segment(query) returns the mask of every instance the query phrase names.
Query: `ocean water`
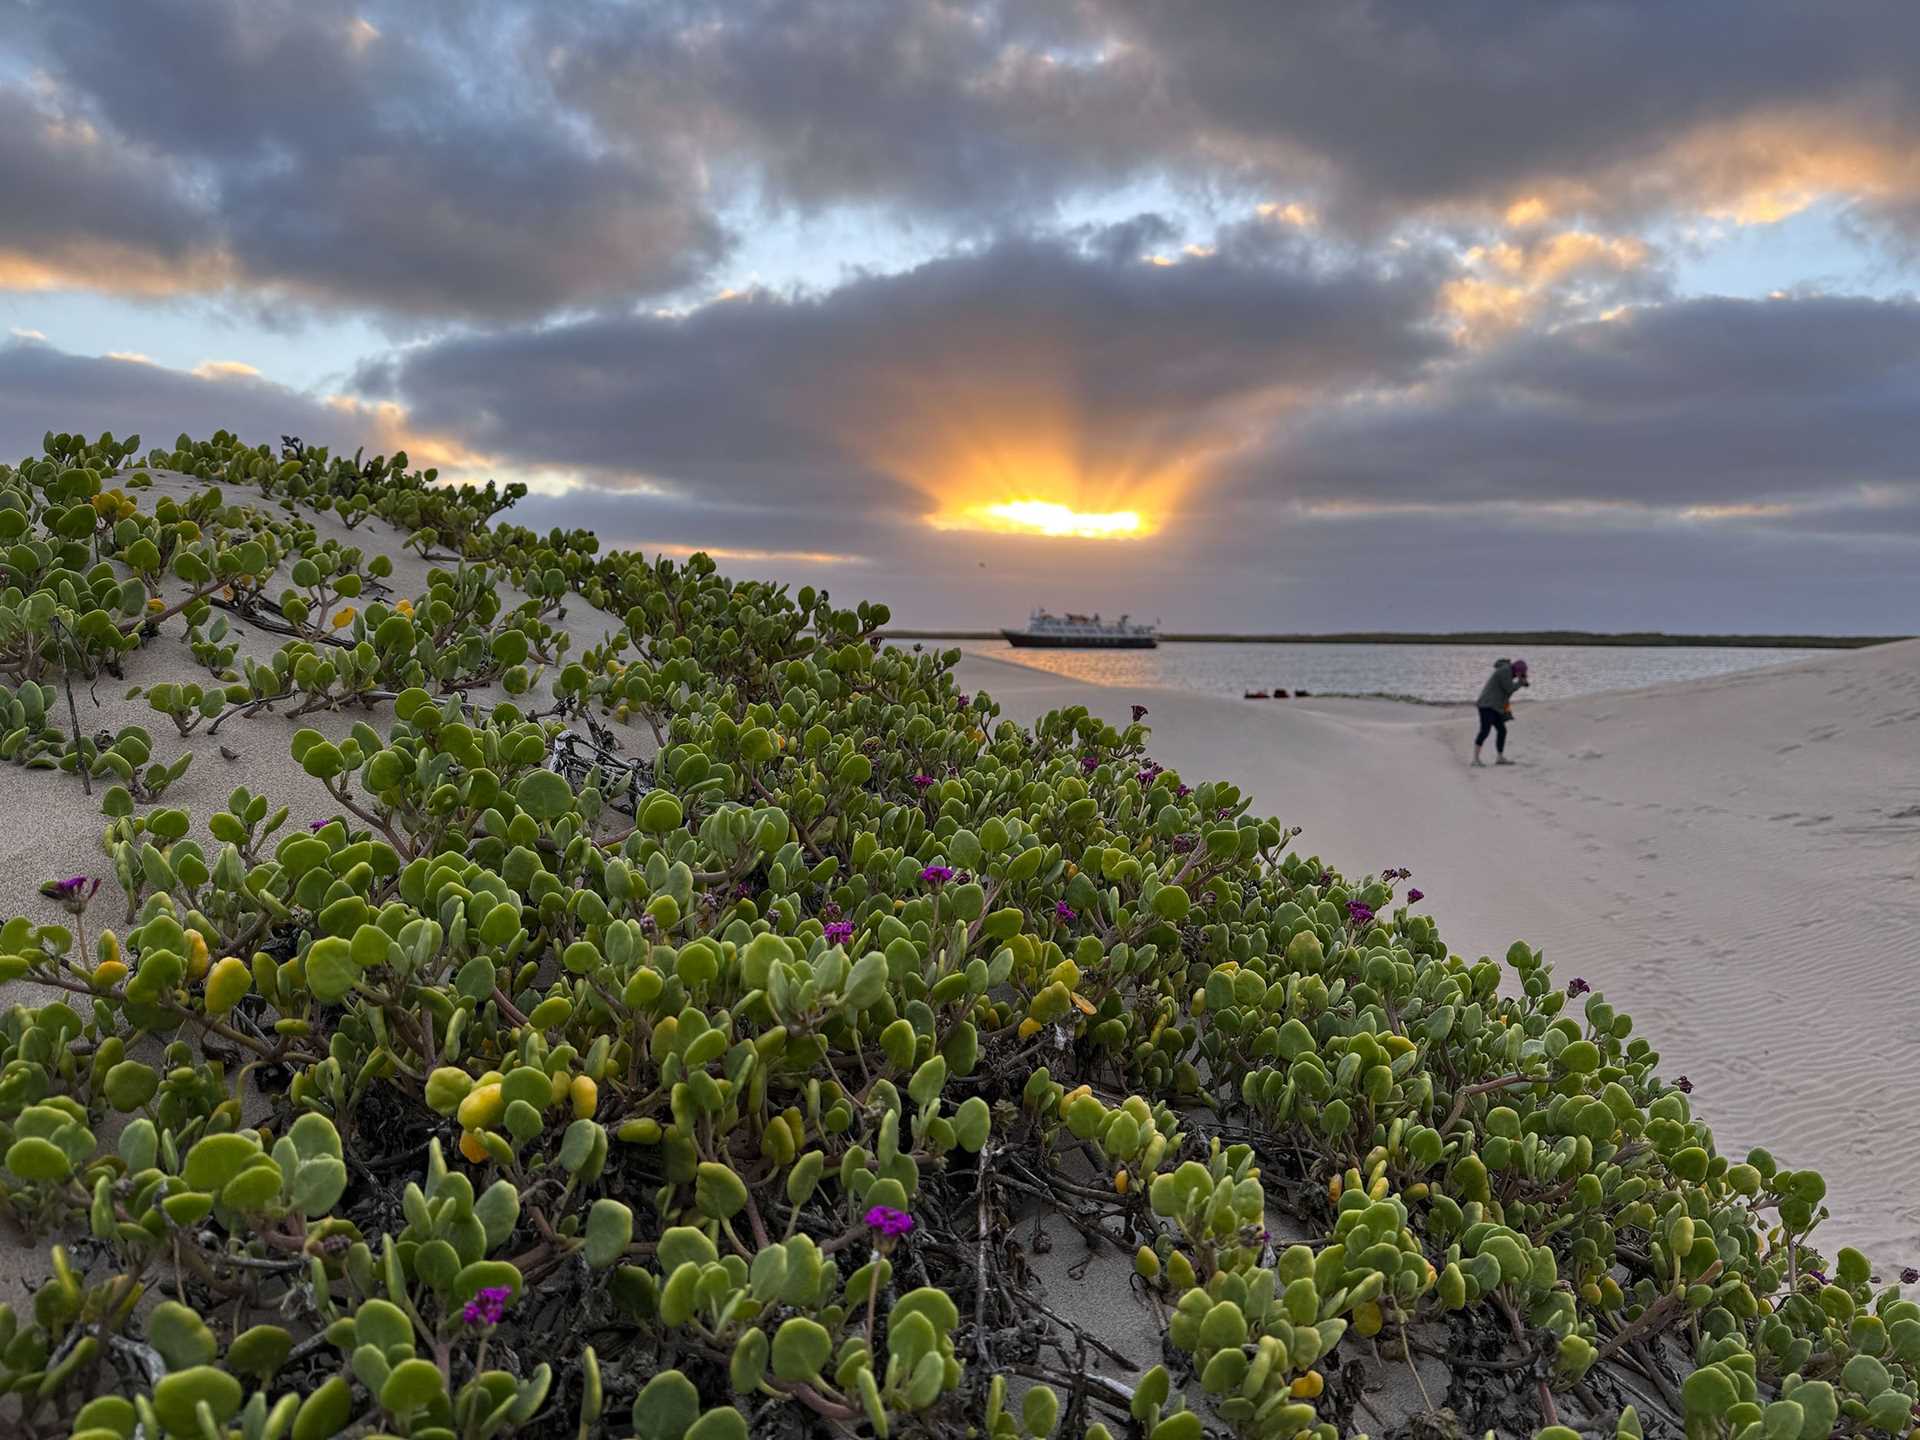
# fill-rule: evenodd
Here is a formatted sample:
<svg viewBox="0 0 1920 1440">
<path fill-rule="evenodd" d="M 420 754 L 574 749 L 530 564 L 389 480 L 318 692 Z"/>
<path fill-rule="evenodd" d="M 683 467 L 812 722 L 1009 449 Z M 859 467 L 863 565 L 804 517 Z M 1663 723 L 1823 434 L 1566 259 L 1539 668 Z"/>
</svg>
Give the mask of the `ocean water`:
<svg viewBox="0 0 1920 1440">
<path fill-rule="evenodd" d="M 1159 687 L 1236 697 L 1253 690 L 1306 690 L 1317 695 L 1384 696 L 1435 704 L 1472 703 L 1500 655 L 1514 656 L 1516 651 L 1473 645 L 1165 643 L 1152 650 L 1018 650 L 1002 641 L 959 642 L 962 651 L 1027 666 L 1071 679 L 1118 687 Z M 1718 675 L 1810 657 L 1823 651 L 1785 648 L 1542 646 L 1517 650 L 1530 663 L 1530 699 L 1562 698 Z"/>
</svg>

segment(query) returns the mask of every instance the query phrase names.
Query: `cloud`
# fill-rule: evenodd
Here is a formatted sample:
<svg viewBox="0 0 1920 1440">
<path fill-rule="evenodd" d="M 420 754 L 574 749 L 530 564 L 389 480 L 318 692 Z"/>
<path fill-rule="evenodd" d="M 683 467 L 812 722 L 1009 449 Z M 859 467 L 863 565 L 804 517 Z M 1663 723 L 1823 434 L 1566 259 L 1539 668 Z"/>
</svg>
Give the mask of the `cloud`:
<svg viewBox="0 0 1920 1440">
<path fill-rule="evenodd" d="M 0 183 L 12 201 L 0 215 L 0 287 L 87 287 L 129 295 L 236 292 L 254 304 L 319 304 L 414 317 L 508 319 L 673 288 L 700 274 L 729 243 L 705 204 L 691 160 L 642 143 L 608 147 L 548 82 L 539 56 L 527 50 L 512 11 L 420 6 L 372 24 L 345 0 L 264 0 L 259 5 L 163 0 L 130 9 L 96 0 L 42 6 L 14 2 L 12 29 L 45 78 L 36 89 L 0 90 Z"/>
<path fill-rule="evenodd" d="M 1620 246 L 1675 215 L 1767 224 L 1826 197 L 1904 260 L 1920 236 L 1920 103 L 1906 58 L 1920 50 L 1920 9 L 1859 1 L 1717 0 L 1678 8 L 1625 0 L 1527 7 L 1468 0 L 1440 14 L 1422 0 L 1348 0 L 1302 9 L 1249 0 L 1210 4 L 1205 25 L 1163 0 L 673 0 L 545 6 L 517 0 L 482 7 L 343 0 L 158 0 L 132 8 L 100 0 L 0 0 L 25 78 L 0 89 L 0 190 L 17 200 L 0 213 L 0 288 L 81 287 L 143 297 L 186 294 L 379 313 L 398 325 L 507 324 L 675 293 L 715 272 L 749 231 L 792 217 L 855 212 L 885 253 L 922 256 L 1011 231 L 1054 232 L 1145 188 L 1211 217 L 1262 203 L 1294 226 L 1374 239 L 1440 226 L 1471 247 L 1517 243 L 1508 231 L 1539 226 Z M 1554 309 L 1495 276 L 1465 282 L 1455 308 L 1479 331 Z"/>
<path fill-rule="evenodd" d="M 1413 213 L 1504 212 L 1516 205 L 1607 217 L 1617 224 L 1673 210 L 1706 210 L 1756 221 L 1781 217 L 1823 193 L 1877 200 L 1890 194 L 1920 195 L 1920 168 L 1912 158 L 1920 117 L 1907 59 L 1920 47 L 1920 11 L 1857 0 L 1809 8 L 1789 0 L 1715 0 L 1679 8 L 1619 0 L 1521 8 L 1480 0 L 1436 10 L 1418 0 L 1355 0 L 1301 9 L 1240 0 L 1210 6 L 1206 25 L 1157 0 L 1090 0 L 1118 47 L 1146 58 L 1152 82 L 1139 88 L 1155 130 L 1260 183 L 1313 178 L 1331 210 L 1349 222 L 1388 226 Z"/>
<path fill-rule="evenodd" d="M 1355 398 L 1322 408 L 1243 462 L 1234 486 L 1250 505 L 1280 489 L 1291 502 L 1323 516 L 1480 510 L 1489 524 L 1617 523 L 1632 530 L 1656 521 L 1737 526 L 1857 511 L 1917 493 L 1913 457 L 1920 452 L 1920 301 L 1808 296 L 1773 300 L 1699 299 L 1631 309 L 1615 317 L 1515 337 L 1399 393 Z"/>
<path fill-rule="evenodd" d="M 1209 252 L 1164 267 L 1143 263 L 1130 239 L 1090 232 L 1081 243 L 1015 239 L 811 296 L 753 291 L 677 314 L 640 314 L 444 340 L 383 359 L 362 376 L 365 390 L 403 402 L 414 425 L 458 434 L 500 459 L 574 467 L 608 486 L 638 478 L 699 501 L 715 525 L 824 551 L 834 536 L 879 524 L 904 528 L 963 507 L 1039 499 L 1097 513 L 1139 509 L 1153 523 L 1172 522 L 1219 457 L 1261 436 L 1279 415 L 1348 385 L 1403 382 L 1449 347 L 1428 322 L 1445 267 L 1430 256 L 1408 255 L 1392 266 L 1318 255 L 1287 228 L 1267 225 L 1225 235 Z"/>
<path fill-rule="evenodd" d="M 1205 196 L 1241 186 L 1280 206 L 1378 232 L 1424 216 L 1493 219 L 1513 211 L 1598 216 L 1618 227 L 1679 210 L 1763 223 L 1835 194 L 1893 220 L 1896 198 L 1920 199 L 1920 109 L 1906 59 L 1920 47 L 1920 12 L 1857 0 L 1810 8 L 1790 0 L 1720 0 L 1679 8 L 1625 0 L 1523 8 L 1477 0 L 1436 11 L 1422 0 L 1345 0 L 1307 8 L 1234 0 L 1208 5 L 1206 24 L 1163 0 L 1033 0 L 1020 4 L 935 0 L 753 0 L 724 8 L 686 4 L 569 8 L 547 24 L 553 65 L 607 134 L 687 134 L 769 203 L 811 210 L 864 204 L 963 227 L 1051 213 L 1072 199 L 1159 177 Z"/>
<path fill-rule="evenodd" d="M 436 465 L 464 475 L 486 470 L 490 459 L 455 439 L 414 427 L 401 407 L 354 396 L 315 396 L 274 382 L 238 362 L 217 362 L 186 371 L 170 368 L 134 352 L 117 352 L 97 357 L 71 354 L 41 341 L 18 340 L 0 345 L 0 456 L 38 455 L 45 432 L 140 434 L 146 446 L 169 445 L 181 431 L 200 439 L 223 427 L 251 443 L 276 443 L 285 434 L 348 452 L 364 445 L 373 454 L 405 449 L 414 466 Z"/>
</svg>

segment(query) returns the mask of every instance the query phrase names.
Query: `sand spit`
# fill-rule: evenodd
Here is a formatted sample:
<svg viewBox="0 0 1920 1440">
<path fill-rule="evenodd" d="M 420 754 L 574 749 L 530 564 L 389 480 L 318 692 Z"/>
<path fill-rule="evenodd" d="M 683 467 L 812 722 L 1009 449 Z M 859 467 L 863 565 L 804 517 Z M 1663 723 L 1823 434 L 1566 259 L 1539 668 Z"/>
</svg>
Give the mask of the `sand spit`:
<svg viewBox="0 0 1920 1440">
<path fill-rule="evenodd" d="M 1297 843 L 1353 872 L 1408 865 L 1450 944 L 1463 955 L 1501 954 L 1515 937 L 1544 949 L 1562 981 L 1581 976 L 1632 1015 L 1661 1051 L 1666 1072 L 1685 1075 L 1725 1151 L 1765 1144 L 1786 1164 L 1821 1169 L 1834 1216 L 1814 1237 L 1827 1250 L 1849 1242 L 1867 1251 L 1888 1278 L 1920 1258 L 1920 1122 L 1914 1066 L 1920 1059 L 1920 995 L 1906 982 L 1920 955 L 1920 642 L 1905 642 L 1717 678 L 1518 707 L 1506 768 L 1469 769 L 1472 712 L 1319 698 L 1266 708 L 1172 691 L 1105 690 L 980 657 L 962 662 L 966 684 L 992 693 L 1017 720 L 1070 703 L 1122 720 L 1131 702 L 1149 706 L 1157 760 L 1190 774 L 1231 778 L 1252 792 L 1258 809 L 1307 828 Z"/>
</svg>

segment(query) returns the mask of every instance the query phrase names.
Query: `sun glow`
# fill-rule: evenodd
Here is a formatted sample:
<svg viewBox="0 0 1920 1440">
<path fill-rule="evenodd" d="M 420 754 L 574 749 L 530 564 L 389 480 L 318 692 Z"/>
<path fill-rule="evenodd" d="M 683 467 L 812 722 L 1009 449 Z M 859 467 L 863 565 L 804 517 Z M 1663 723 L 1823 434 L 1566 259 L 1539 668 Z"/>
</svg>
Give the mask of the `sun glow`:
<svg viewBox="0 0 1920 1440">
<path fill-rule="evenodd" d="M 1148 531 L 1138 511 L 1128 510 L 1099 513 L 1080 512 L 1060 503 L 1031 499 L 970 507 L 958 514 L 935 516 L 931 522 L 939 529 L 969 529 L 1003 533 L 1030 534 L 1058 538 L 1111 539 L 1136 539 Z"/>
<path fill-rule="evenodd" d="M 973 505 L 959 512 L 931 517 L 934 530 L 981 530 L 1014 536 L 1049 536 L 1055 540 L 1137 540 L 1151 530 L 1137 511 L 1082 512 L 1046 499 L 1011 499 L 995 505 Z"/>
</svg>

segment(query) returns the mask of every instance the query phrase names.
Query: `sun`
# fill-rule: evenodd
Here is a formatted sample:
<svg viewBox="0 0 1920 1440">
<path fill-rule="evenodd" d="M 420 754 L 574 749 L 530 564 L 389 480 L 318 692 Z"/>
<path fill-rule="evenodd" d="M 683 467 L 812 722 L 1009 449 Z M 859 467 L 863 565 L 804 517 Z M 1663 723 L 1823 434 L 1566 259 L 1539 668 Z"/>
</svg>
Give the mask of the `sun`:
<svg viewBox="0 0 1920 1440">
<path fill-rule="evenodd" d="M 1035 535 L 1047 537 L 1113 540 L 1138 538 L 1150 531 L 1139 511 L 1081 512 L 1061 503 L 1031 498 L 970 507 L 959 512 L 934 516 L 932 522 L 939 529 L 961 529 Z"/>
</svg>

